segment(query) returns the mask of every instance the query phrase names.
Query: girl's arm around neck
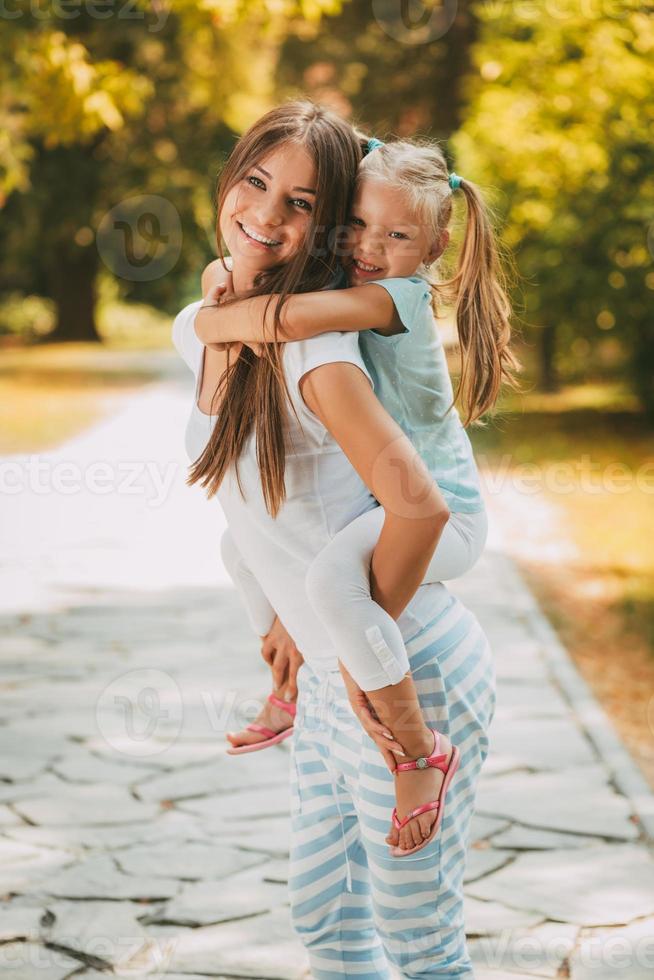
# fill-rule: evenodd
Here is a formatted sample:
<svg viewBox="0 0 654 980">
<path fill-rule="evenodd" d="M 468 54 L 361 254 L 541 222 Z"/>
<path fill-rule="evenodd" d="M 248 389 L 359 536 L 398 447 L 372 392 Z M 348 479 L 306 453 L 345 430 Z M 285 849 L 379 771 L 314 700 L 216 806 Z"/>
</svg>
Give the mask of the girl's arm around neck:
<svg viewBox="0 0 654 980">
<path fill-rule="evenodd" d="M 204 269 L 201 276 L 201 285 L 203 297 L 206 296 L 210 288 L 219 284 L 226 284 L 231 274 L 231 258 L 227 257 L 226 261 L 228 268 L 226 269 L 221 260 L 216 259 L 209 263 Z"/>
<path fill-rule="evenodd" d="M 282 308 L 279 341 L 303 340 L 325 332 L 338 331 L 359 331 L 373 328 L 381 333 L 389 335 L 403 332 L 403 327 L 392 299 L 384 288 L 374 283 L 338 290 L 324 290 L 290 295 Z M 238 341 L 260 343 L 274 340 L 274 309 L 278 299 L 278 294 L 267 294 L 225 304 L 211 305 L 200 309 L 195 320 L 196 332 L 201 341 L 206 344 Z"/>
<path fill-rule="evenodd" d="M 199 380 L 199 389 L 198 407 L 206 414 L 218 414 L 225 391 L 217 392 L 217 387 L 228 366 L 230 353 L 227 349 L 223 350 L 215 350 L 208 347 L 204 352 L 202 376 Z M 228 279 L 231 272 L 225 270 L 220 260 L 214 260 L 204 270 L 201 277 L 201 287 L 204 298 L 212 287 L 224 284 Z M 241 345 L 235 345 L 230 352 L 232 360 L 238 357 Z M 194 326 L 196 335 L 202 340 L 197 331 L 197 314 L 196 312 Z"/>
<path fill-rule="evenodd" d="M 373 554 L 371 573 L 372 596 L 394 619 L 399 616 L 420 585 L 449 516 L 449 509 L 436 483 L 413 445 L 378 400 L 362 370 L 349 362 L 332 362 L 321 365 L 306 373 L 300 383 L 301 394 L 308 406 L 337 441 L 360 476 L 385 510 L 384 525 Z"/>
</svg>

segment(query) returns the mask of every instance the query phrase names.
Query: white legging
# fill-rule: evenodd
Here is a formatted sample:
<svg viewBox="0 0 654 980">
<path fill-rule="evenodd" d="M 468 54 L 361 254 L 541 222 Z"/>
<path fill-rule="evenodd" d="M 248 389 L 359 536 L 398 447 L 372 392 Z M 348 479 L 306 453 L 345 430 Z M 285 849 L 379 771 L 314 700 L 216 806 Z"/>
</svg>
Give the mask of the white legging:
<svg viewBox="0 0 654 980">
<path fill-rule="evenodd" d="M 373 551 L 379 539 L 385 516 L 383 507 L 378 506 L 356 518 L 335 535 L 316 557 L 308 569 L 305 584 L 308 600 L 327 631 L 340 659 L 361 689 L 368 691 L 399 683 L 410 670 L 406 649 L 397 622 L 371 597 L 370 568 Z M 486 510 L 473 513 L 451 512 L 421 584 L 426 584 L 460 577 L 474 565 L 483 551 L 488 531 Z M 275 612 L 233 541 L 230 532 L 226 529 L 221 540 L 221 558 L 242 598 L 253 629 L 261 636 L 265 636 L 272 626 Z"/>
</svg>

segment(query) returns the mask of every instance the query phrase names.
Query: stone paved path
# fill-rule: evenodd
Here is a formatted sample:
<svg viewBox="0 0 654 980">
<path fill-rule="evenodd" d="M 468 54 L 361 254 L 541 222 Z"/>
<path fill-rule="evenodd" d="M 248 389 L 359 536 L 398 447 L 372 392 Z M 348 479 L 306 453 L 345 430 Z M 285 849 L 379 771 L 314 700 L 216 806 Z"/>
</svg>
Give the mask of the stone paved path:
<svg viewBox="0 0 654 980">
<path fill-rule="evenodd" d="M 130 401 L 116 417 L 49 454 L 3 459 L 2 552 L 0 559 L 0 975 L 7 980 L 159 976 L 187 980 L 210 976 L 290 980 L 308 976 L 304 951 L 289 926 L 286 892 L 288 824 L 288 747 L 236 759 L 225 755 L 224 731 L 252 717 L 267 689 L 267 673 L 217 554 L 223 519 L 218 505 L 184 483 L 186 464 L 182 441 L 191 380 L 181 371 Z M 478 800 L 466 877 L 467 930 L 479 980 L 570 977 L 574 980 L 644 980 L 654 975 L 654 809 L 652 796 L 503 550 L 501 530 L 494 521 L 485 556 L 455 590 L 478 615 L 494 646 L 500 698 Z"/>
</svg>

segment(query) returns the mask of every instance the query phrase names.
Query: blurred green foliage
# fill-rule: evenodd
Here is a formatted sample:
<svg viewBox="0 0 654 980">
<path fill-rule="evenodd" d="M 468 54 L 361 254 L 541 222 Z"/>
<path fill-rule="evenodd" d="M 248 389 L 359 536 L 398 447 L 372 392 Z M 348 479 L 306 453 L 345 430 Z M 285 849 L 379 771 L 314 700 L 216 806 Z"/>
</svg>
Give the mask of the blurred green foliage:
<svg viewBox="0 0 654 980">
<path fill-rule="evenodd" d="M 203 264 L 214 256 L 214 218 L 212 198 L 219 166 L 237 134 L 274 102 L 274 77 L 280 45 L 295 17 L 306 23 L 340 7 L 338 0 L 204 0 L 166 0 L 165 5 L 146 0 L 95 7 L 91 0 L 75 9 L 45 0 L 16 0 L 0 34 L 0 206 L 4 205 L 0 237 L 3 260 L 3 294 L 9 291 L 48 296 L 55 301 L 57 323 L 51 339 L 100 339 L 95 323 L 96 281 L 102 267 L 95 237 L 104 217 L 117 203 L 138 195 L 158 195 L 171 204 L 180 221 L 176 237 L 183 242 L 172 274 L 163 274 L 147 281 L 124 277 L 121 284 L 125 298 L 149 302 L 172 313 L 186 294 L 196 294 Z"/>
<path fill-rule="evenodd" d="M 654 414 L 654 145 L 654 0 L 543 0 L 484 0 L 462 5 L 448 29 L 417 45 L 403 40 L 378 17 L 376 5 L 345 0 L 174 0 L 108 4 L 112 16 L 100 16 L 90 0 L 59 17 L 51 0 L 15 0 L 0 37 L 0 247 L 4 255 L 0 300 L 42 296 L 50 302 L 55 328 L 49 339 L 99 339 L 95 316 L 99 282 L 111 275 L 98 252 L 99 229 L 116 204 L 144 194 L 169 202 L 179 219 L 180 252 L 170 270 L 147 281 L 117 276 L 121 301 L 147 303 L 169 314 L 197 294 L 200 271 L 215 251 L 213 194 L 217 174 L 235 139 L 259 114 L 286 96 L 306 95 L 329 104 L 378 136 L 425 134 L 449 141 L 459 171 L 491 192 L 507 244 L 517 257 L 518 298 L 525 339 L 537 343 L 540 387 L 553 391 L 559 383 L 609 375 L 627 379 L 644 406 Z M 43 317 L 30 336 L 44 334 Z"/>
<path fill-rule="evenodd" d="M 586 376 L 595 369 L 610 366 L 627 375 L 646 409 L 654 415 L 654 43 L 654 4 L 633 1 L 581 4 L 576 0 L 561 0 L 543 4 L 496 2 L 476 2 L 473 7 L 482 27 L 472 53 L 475 67 L 467 86 L 468 109 L 463 126 L 452 139 L 461 173 L 495 189 L 495 203 L 503 221 L 505 240 L 516 254 L 524 298 L 524 320 L 539 340 L 541 387 L 551 390 L 581 368 Z"/>
</svg>

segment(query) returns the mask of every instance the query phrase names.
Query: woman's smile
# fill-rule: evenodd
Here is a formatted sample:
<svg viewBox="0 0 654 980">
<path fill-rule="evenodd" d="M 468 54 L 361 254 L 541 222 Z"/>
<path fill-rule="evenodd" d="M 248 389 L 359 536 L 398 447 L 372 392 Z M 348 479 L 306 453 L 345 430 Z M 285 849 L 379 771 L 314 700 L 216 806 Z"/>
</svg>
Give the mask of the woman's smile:
<svg viewBox="0 0 654 980">
<path fill-rule="evenodd" d="M 282 244 L 282 241 L 278 239 L 273 239 L 257 231 L 250 225 L 236 219 L 236 222 L 245 240 L 254 246 L 266 251 L 270 251 Z"/>
</svg>

